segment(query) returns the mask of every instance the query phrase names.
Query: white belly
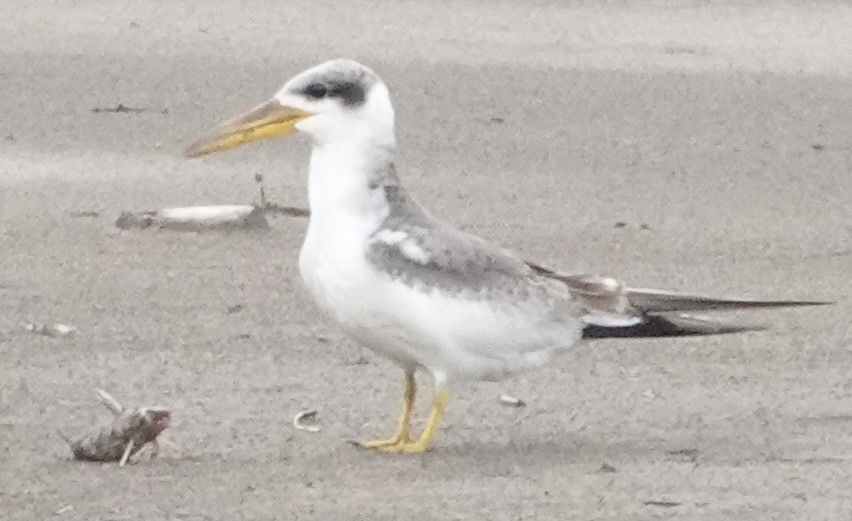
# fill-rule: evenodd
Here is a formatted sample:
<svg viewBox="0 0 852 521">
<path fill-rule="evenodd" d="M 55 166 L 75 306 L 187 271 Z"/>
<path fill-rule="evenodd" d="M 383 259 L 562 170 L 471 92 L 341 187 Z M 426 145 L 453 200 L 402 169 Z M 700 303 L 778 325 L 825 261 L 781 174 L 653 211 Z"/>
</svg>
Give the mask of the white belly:
<svg viewBox="0 0 852 521">
<path fill-rule="evenodd" d="M 433 373 L 440 372 L 452 379 L 498 380 L 518 372 L 544 365 L 558 353 L 576 343 L 581 337 L 582 325 L 569 317 L 557 321 L 542 310 L 512 303 L 501 305 L 481 300 L 470 300 L 404 284 L 377 270 L 366 262 L 363 238 L 351 233 L 332 238 L 326 232 L 321 241 L 310 231 L 300 254 L 300 270 L 307 288 L 318 305 L 348 333 L 367 347 L 409 369 L 423 368 Z"/>
</svg>

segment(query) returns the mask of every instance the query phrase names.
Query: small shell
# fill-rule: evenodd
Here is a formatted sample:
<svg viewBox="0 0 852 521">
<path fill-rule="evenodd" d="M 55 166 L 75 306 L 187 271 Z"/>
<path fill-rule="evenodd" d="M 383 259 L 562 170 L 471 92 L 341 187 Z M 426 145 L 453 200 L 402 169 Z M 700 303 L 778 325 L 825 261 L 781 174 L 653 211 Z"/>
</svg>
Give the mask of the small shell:
<svg viewBox="0 0 852 521">
<path fill-rule="evenodd" d="M 316 418 L 318 412 L 315 408 L 310 410 L 304 410 L 297 413 L 293 420 L 293 426 L 297 429 L 315 433 L 320 432 L 321 428 L 315 425 L 305 425 L 303 420 L 312 420 Z"/>
<path fill-rule="evenodd" d="M 499 397 L 501 404 L 505 405 L 505 406 L 518 408 L 525 407 L 526 403 L 522 400 L 518 398 L 511 396 L 507 394 L 503 394 Z"/>
<path fill-rule="evenodd" d="M 651 389 L 647 389 L 642 393 L 642 397 L 649 401 L 657 398 L 661 395 L 660 394 Z"/>
</svg>

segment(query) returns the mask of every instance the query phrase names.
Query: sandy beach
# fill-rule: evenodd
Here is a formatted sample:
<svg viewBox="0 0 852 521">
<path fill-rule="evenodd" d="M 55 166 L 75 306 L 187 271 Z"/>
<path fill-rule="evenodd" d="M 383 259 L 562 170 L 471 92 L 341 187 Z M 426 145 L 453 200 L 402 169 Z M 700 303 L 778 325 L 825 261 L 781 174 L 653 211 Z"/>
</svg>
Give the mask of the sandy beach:
<svg viewBox="0 0 852 521">
<path fill-rule="evenodd" d="M 852 340 L 852 6 L 838 2 L 513 2 L 151 1 L 5 1 L 0 23 L 0 487 L 0 518 L 12 520 L 494 520 L 547 519 L 844 520 L 852 513 Z M 275 140 L 192 161 L 181 158 L 181 149 L 213 124 L 264 101 L 295 73 L 332 57 L 352 57 L 375 69 L 390 87 L 396 109 L 401 176 L 413 195 L 435 214 L 546 266 L 615 276 L 633 285 L 734 297 L 834 300 L 835 306 L 753 313 L 732 318 L 769 325 L 766 332 L 705 338 L 596 342 L 580 346 L 547 368 L 498 384 L 458 385 L 433 451 L 417 457 L 379 455 L 354 448 L 348 441 L 389 434 L 396 418 L 403 377 L 398 368 L 348 339 L 317 312 L 301 284 L 296 263 L 307 220 L 277 216 L 266 231 L 193 233 L 115 228 L 119 213 L 175 206 L 258 202 L 257 174 L 263 174 L 267 198 L 281 205 L 306 207 L 307 138 Z M 75 462 L 56 430 L 78 434 L 109 418 L 93 391 L 99 386 L 131 405 L 167 405 L 174 416 L 159 458 L 125 466 Z M 76 334 L 54 339 L 23 330 L 28 322 L 73 324 Z M 296 430 L 290 422 L 298 410 L 318 408 L 319 433 Z M 507 408 L 497 399 L 504 392 L 525 400 L 526 408 Z"/>
</svg>

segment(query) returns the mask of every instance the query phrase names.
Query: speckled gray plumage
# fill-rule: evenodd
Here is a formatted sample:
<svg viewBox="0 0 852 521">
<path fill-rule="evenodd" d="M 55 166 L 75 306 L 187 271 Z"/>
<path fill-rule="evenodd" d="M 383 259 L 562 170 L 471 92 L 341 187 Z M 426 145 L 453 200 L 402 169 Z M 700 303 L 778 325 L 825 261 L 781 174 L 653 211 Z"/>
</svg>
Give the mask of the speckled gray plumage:
<svg viewBox="0 0 852 521">
<path fill-rule="evenodd" d="M 433 288 L 450 295 L 464 293 L 466 298 L 476 300 L 493 298 L 502 293 L 519 301 L 533 297 L 544 300 L 572 300 L 566 287 L 557 281 L 539 275 L 520 258 L 477 237 L 454 228 L 434 218 L 417 203 L 400 183 L 393 163 L 389 162 L 382 168 L 377 168 L 371 176 L 370 188 L 382 191 L 388 206 L 387 216 L 371 237 L 367 254 L 368 261 L 377 269 L 406 284 L 428 290 Z M 396 244 L 382 239 L 387 233 L 405 233 L 405 239 Z M 412 258 L 402 245 L 414 246 L 425 255 L 425 259 Z"/>
</svg>

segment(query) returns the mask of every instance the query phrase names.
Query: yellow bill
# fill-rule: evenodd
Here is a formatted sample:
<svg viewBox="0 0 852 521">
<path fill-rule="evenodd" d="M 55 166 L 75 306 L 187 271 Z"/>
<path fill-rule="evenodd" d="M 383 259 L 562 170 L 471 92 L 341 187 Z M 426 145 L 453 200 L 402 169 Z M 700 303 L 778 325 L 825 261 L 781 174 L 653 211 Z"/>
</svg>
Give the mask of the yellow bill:
<svg viewBox="0 0 852 521">
<path fill-rule="evenodd" d="M 207 134 L 185 149 L 184 153 L 185 157 L 196 157 L 232 148 L 253 141 L 290 133 L 294 130 L 296 123 L 314 114 L 296 108 L 284 105 L 273 99 L 244 114 L 222 124 L 214 128 Z"/>
</svg>

